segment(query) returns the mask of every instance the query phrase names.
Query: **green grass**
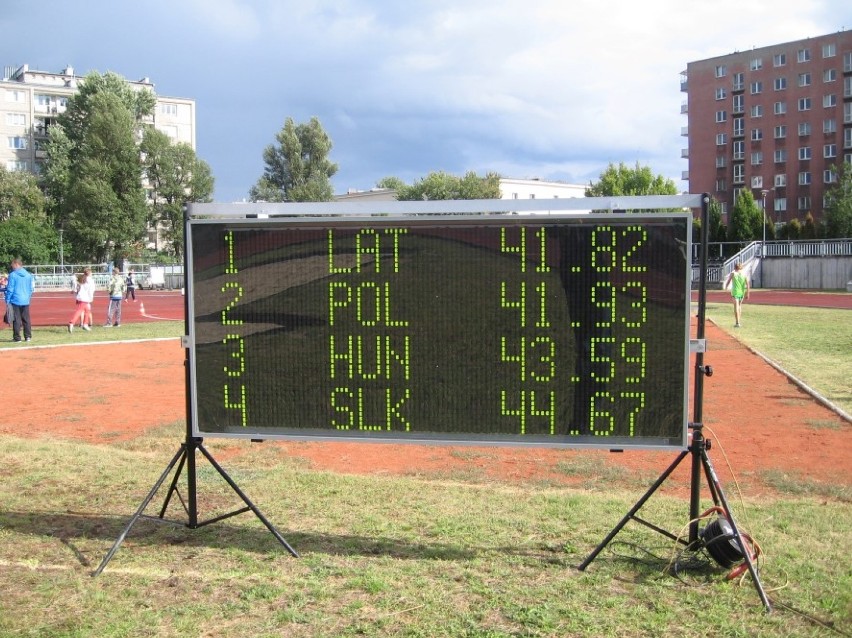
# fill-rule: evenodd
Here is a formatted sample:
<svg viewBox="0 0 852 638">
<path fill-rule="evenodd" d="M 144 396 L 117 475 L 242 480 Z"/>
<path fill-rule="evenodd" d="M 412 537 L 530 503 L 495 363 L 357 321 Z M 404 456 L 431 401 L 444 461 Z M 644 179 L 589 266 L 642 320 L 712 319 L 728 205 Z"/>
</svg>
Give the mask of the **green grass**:
<svg viewBox="0 0 852 638">
<path fill-rule="evenodd" d="M 846 310 L 746 304 L 743 309 L 742 327 L 734 330 L 732 304 L 707 304 L 707 317 L 742 342 L 775 362 L 847 413 L 852 415 L 852 384 L 849 379 L 852 368 L 852 312 Z"/>
<path fill-rule="evenodd" d="M 675 577 L 666 570 L 677 556 L 670 540 L 636 523 L 629 524 L 583 573 L 576 569 L 643 491 L 614 484 L 608 492 L 526 486 L 496 481 L 466 484 L 410 477 L 348 476 L 312 471 L 287 457 L 285 445 L 252 446 L 246 441 L 217 441 L 207 446 L 215 456 L 236 450 L 224 467 L 302 557 L 293 559 L 251 512 L 194 530 L 139 520 L 101 576 L 91 576 L 176 449 L 181 427 L 178 422 L 119 447 L 0 436 L 0 637 L 331 636 L 492 637 L 569 636 L 831 636 L 803 615 L 784 610 L 782 602 L 848 633 L 852 628 L 852 583 L 847 550 L 852 540 L 846 503 L 803 497 L 747 502 L 751 532 L 763 547 L 762 581 L 777 607 L 767 616 L 750 581 L 728 582 L 724 570 L 708 562 Z M 199 462 L 199 506 L 202 520 L 235 509 L 242 503 L 204 460 Z M 657 494 L 642 510 L 643 517 L 678 533 L 688 522 L 688 502 Z M 175 501 L 167 514 L 181 523 L 187 520 Z M 164 501 L 160 492 L 147 511 L 154 515 Z"/>
<path fill-rule="evenodd" d="M 91 331 L 85 331 L 79 328 L 75 329 L 73 333 L 69 334 L 66 327 L 55 326 L 39 327 L 33 327 L 33 341 L 28 343 L 16 343 L 11 340 L 11 331 L 3 332 L 0 348 L 19 348 L 27 346 L 51 346 L 100 342 L 151 339 L 175 338 L 184 334 L 184 321 L 159 321 L 148 323 L 126 323 L 117 328 L 106 328 L 99 326 L 93 327 Z"/>
</svg>

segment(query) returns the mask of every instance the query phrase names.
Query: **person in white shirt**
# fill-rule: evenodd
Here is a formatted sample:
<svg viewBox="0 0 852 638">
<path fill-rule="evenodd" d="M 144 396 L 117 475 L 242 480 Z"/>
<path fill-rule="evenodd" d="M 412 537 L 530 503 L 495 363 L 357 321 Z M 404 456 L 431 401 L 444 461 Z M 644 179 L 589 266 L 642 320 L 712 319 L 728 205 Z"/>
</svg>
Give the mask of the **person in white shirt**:
<svg viewBox="0 0 852 638">
<path fill-rule="evenodd" d="M 91 306 L 95 292 L 95 282 L 92 276 L 90 268 L 86 268 L 83 272 L 77 275 L 73 290 L 76 294 L 76 306 L 74 315 L 68 325 L 68 331 L 73 332 L 74 326 L 78 319 L 82 321 L 82 328 L 85 330 L 91 330 L 92 320 L 92 310 Z"/>
</svg>

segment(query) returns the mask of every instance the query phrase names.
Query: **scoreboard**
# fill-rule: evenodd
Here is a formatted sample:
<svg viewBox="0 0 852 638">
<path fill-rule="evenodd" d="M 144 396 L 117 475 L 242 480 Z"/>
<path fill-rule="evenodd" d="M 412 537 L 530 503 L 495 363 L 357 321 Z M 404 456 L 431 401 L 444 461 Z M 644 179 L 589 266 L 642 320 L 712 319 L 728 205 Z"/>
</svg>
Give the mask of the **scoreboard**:
<svg viewBox="0 0 852 638">
<path fill-rule="evenodd" d="M 625 448 L 685 448 L 687 431 L 691 214 L 687 212 L 629 213 L 562 212 L 520 214 L 487 210 L 488 202 L 481 213 L 334 214 L 335 204 L 326 205 L 321 215 L 234 216 L 229 205 L 191 205 L 186 227 L 191 418 L 194 436 L 327 439 Z"/>
</svg>

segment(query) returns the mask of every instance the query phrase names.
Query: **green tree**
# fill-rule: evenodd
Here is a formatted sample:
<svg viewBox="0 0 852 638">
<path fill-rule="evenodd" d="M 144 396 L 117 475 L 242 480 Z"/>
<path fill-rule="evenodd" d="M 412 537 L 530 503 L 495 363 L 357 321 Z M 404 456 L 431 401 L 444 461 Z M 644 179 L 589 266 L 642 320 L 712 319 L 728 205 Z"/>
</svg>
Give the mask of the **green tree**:
<svg viewBox="0 0 852 638">
<path fill-rule="evenodd" d="M 143 154 L 143 168 L 151 189 L 149 209 L 149 226 L 158 227 L 169 244 L 169 251 L 179 258 L 183 251 L 183 204 L 187 202 L 211 202 L 214 182 L 209 165 L 198 157 L 192 147 L 184 143 L 172 144 L 170 138 L 162 132 L 152 128 L 146 128 L 140 148 Z"/>
<path fill-rule="evenodd" d="M 473 171 L 469 171 L 462 178 L 441 171 L 431 173 L 409 186 L 403 184 L 397 191 L 397 199 L 403 201 L 466 199 L 497 199 L 501 197 L 500 186 L 500 175 L 492 172 L 487 173 L 485 177 L 480 177 Z"/>
<path fill-rule="evenodd" d="M 818 235 L 816 225 L 812 215 L 809 211 L 805 216 L 802 224 L 801 239 L 815 239 Z"/>
<path fill-rule="evenodd" d="M 780 233 L 781 239 L 796 240 L 801 238 L 802 226 L 798 219 L 795 218 L 783 225 Z"/>
<path fill-rule="evenodd" d="M 262 176 L 249 192 L 250 201 L 291 202 L 320 202 L 333 200 L 333 190 L 330 179 L 338 171 L 338 165 L 327 159 L 333 143 L 323 128 L 318 118 L 312 117 L 309 123 L 297 125 L 292 118 L 287 118 L 283 127 L 275 136 L 277 144 L 268 145 L 262 154 L 266 165 Z"/>
<path fill-rule="evenodd" d="M 45 198 L 38 186 L 35 176 L 30 173 L 15 171 L 10 172 L 0 165 L 0 264 L 8 265 L 12 258 L 19 257 L 26 263 L 45 263 L 50 261 L 55 254 L 57 241 L 57 235 L 49 223 L 45 211 Z"/>
<path fill-rule="evenodd" d="M 837 183 L 827 190 L 826 195 L 828 202 L 824 212 L 824 219 L 826 230 L 826 236 L 832 238 L 852 238 L 852 164 L 845 162 L 837 171 L 838 179 Z"/>
<path fill-rule="evenodd" d="M 72 259 L 83 261 L 105 261 L 110 254 L 120 253 L 141 240 L 145 235 L 146 207 L 141 182 L 141 166 L 137 141 L 143 127 L 142 120 L 152 113 L 157 98 L 148 90 L 135 91 L 122 77 L 112 73 L 101 75 L 92 72 L 81 82 L 78 92 L 70 98 L 65 112 L 57 118 L 57 126 L 52 127 L 47 145 L 48 158 L 44 184 L 49 197 L 54 224 L 65 230 Z"/>
<path fill-rule="evenodd" d="M 678 191 L 674 181 L 659 175 L 654 175 L 650 167 L 642 166 L 637 162 L 634 168 L 628 168 L 624 163 L 620 163 L 616 166 L 610 163 L 605 171 L 601 174 L 598 183 L 590 183 L 585 193 L 587 197 L 616 196 L 669 195 L 677 195 Z"/>
<path fill-rule="evenodd" d="M 711 197 L 710 199 L 708 215 L 709 219 L 709 236 L 708 238 L 710 242 L 722 242 L 726 241 L 727 233 L 725 225 L 723 221 L 721 204 L 716 199 Z"/>
<path fill-rule="evenodd" d="M 739 241 L 744 242 L 762 239 L 763 233 L 763 212 L 757 204 L 750 190 L 742 189 L 739 194 L 730 215 L 727 231 L 728 241 Z"/>
<path fill-rule="evenodd" d="M 376 187 L 383 189 L 388 189 L 398 191 L 406 186 L 403 180 L 397 177 L 393 176 L 389 176 L 384 178 L 383 178 L 377 182 Z"/>
</svg>

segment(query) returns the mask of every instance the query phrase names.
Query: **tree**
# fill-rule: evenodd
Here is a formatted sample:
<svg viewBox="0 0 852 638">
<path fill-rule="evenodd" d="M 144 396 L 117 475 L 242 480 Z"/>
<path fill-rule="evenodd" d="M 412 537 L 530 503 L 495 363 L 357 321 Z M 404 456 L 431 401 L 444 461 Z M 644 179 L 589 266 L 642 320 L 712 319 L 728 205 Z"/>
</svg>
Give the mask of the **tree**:
<svg viewBox="0 0 852 638">
<path fill-rule="evenodd" d="M 318 118 L 312 117 L 309 123 L 296 125 L 292 118 L 287 118 L 283 127 L 276 135 L 277 144 L 268 145 L 262 154 L 266 166 L 263 174 L 249 193 L 251 201 L 290 202 L 320 202 L 333 200 L 333 191 L 330 179 L 337 172 L 338 166 L 327 159 L 333 144 L 323 128 Z"/>
<path fill-rule="evenodd" d="M 160 228 L 164 237 L 169 244 L 170 251 L 179 258 L 182 254 L 183 246 L 183 204 L 187 202 L 210 202 L 213 191 L 214 182 L 209 165 L 198 157 L 192 147 L 184 143 L 172 144 L 170 138 L 164 133 L 152 128 L 145 129 L 140 149 L 143 154 L 143 168 L 151 190 L 151 202 L 149 206 L 149 225 Z"/>
<path fill-rule="evenodd" d="M 497 199 L 501 197 L 500 184 L 500 175 L 492 172 L 487 173 L 485 177 L 479 177 L 475 172 L 470 171 L 460 178 L 444 172 L 439 171 L 430 173 L 410 186 L 403 185 L 397 189 L 397 199 L 403 201 L 465 199 Z"/>
<path fill-rule="evenodd" d="M 812 215 L 809 211 L 805 216 L 802 225 L 801 233 L 800 235 L 801 239 L 816 239 L 818 235 L 816 225 Z"/>
<path fill-rule="evenodd" d="M 826 229 L 826 236 L 833 238 L 852 238 L 852 163 L 846 162 L 837 171 L 838 179 L 837 184 L 828 189 L 826 195 L 828 203 L 824 211 L 824 218 Z"/>
<path fill-rule="evenodd" d="M 118 253 L 139 242 L 145 234 L 146 206 L 141 183 L 141 167 L 137 141 L 142 126 L 142 119 L 152 113 L 157 98 L 149 90 L 136 91 L 121 77 L 112 73 L 101 75 L 92 72 L 81 82 L 78 92 L 70 98 L 66 111 L 57 118 L 57 126 L 51 127 L 47 147 L 48 160 L 44 184 L 49 196 L 54 223 L 66 231 L 72 258 L 81 261 L 105 261 L 108 255 Z"/>
<path fill-rule="evenodd" d="M 398 191 L 406 187 L 406 186 L 403 180 L 397 177 L 393 176 L 389 176 L 384 178 L 383 178 L 377 182 L 376 187 L 382 189 L 387 189 L 391 190 Z"/>
<path fill-rule="evenodd" d="M 763 229 L 763 212 L 757 205 L 750 190 L 742 189 L 739 194 L 730 215 L 727 231 L 728 241 L 752 241 L 762 237 Z"/>
<path fill-rule="evenodd" d="M 711 242 L 722 242 L 726 241 L 727 234 L 725 226 L 722 219 L 722 210 L 720 202 L 712 197 L 710 198 L 708 215 L 709 219 L 709 231 L 708 240 Z"/>
<path fill-rule="evenodd" d="M 628 168 L 623 162 L 616 166 L 610 163 L 605 171 L 601 174 L 598 183 L 590 183 L 585 193 L 587 197 L 616 196 L 669 195 L 677 195 L 678 191 L 674 181 L 659 175 L 654 175 L 650 167 L 642 166 L 637 162 L 634 168 Z"/>
<path fill-rule="evenodd" d="M 45 213 L 45 198 L 38 186 L 35 176 L 30 173 L 16 171 L 10 172 L 0 165 L 0 263 L 8 264 L 12 258 L 19 257 L 26 263 L 46 263 L 55 255 L 57 241 L 56 234 L 49 223 Z"/>
</svg>

